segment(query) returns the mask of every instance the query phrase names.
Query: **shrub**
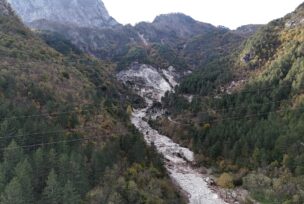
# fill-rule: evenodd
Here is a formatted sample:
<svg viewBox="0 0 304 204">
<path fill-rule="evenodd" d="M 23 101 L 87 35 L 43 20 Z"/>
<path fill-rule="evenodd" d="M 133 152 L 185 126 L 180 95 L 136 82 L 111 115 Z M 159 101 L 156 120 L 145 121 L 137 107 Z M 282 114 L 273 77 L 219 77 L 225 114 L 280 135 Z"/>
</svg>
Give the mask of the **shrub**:
<svg viewBox="0 0 304 204">
<path fill-rule="evenodd" d="M 217 183 L 218 185 L 224 188 L 233 188 L 234 186 L 233 182 L 233 178 L 232 175 L 228 174 L 229 173 L 224 173 L 218 178 Z"/>
<path fill-rule="evenodd" d="M 272 184 L 272 180 L 266 176 L 262 174 L 254 174 L 252 173 L 243 178 L 244 186 L 250 190 L 258 189 L 266 187 L 270 187 Z"/>
</svg>

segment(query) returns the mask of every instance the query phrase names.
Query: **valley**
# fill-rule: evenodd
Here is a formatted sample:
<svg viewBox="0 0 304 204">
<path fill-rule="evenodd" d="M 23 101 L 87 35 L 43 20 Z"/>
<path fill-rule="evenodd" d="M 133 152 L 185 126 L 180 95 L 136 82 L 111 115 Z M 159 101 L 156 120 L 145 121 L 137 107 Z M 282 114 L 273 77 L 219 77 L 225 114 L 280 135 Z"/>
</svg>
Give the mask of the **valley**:
<svg viewBox="0 0 304 204">
<path fill-rule="evenodd" d="M 168 74 L 170 70 L 172 74 L 174 68 L 170 67 L 168 71 L 162 70 L 167 74 L 162 76 L 157 71 L 154 67 L 150 67 L 146 65 L 134 65 L 128 70 L 118 73 L 118 78 L 124 81 L 124 83 L 133 85 L 133 89 L 140 95 L 145 98 L 147 104 L 146 108 L 134 110 L 132 114 L 131 121 L 144 136 L 145 140 L 148 145 L 153 145 L 164 158 L 166 168 L 170 176 L 173 180 L 186 195 L 190 204 L 197 204 L 201 203 L 210 204 L 226 204 L 209 186 L 208 180 L 210 180 L 207 175 L 202 175 L 199 171 L 193 167 L 194 162 L 194 152 L 175 143 L 169 138 L 163 135 L 161 135 L 155 130 L 151 128 L 147 121 L 150 118 L 155 118 L 161 115 L 161 112 L 151 113 L 150 109 L 154 102 L 160 102 L 162 98 L 167 91 L 172 91 L 177 84 L 177 83 L 174 79 L 174 75 Z"/>
<path fill-rule="evenodd" d="M 157 204 L 304 204 L 304 151 L 303 147 L 304 113 L 304 4 L 299 5 L 294 11 L 265 25 L 245 25 L 233 30 L 225 27 L 197 21 L 190 16 L 180 13 L 161 14 L 151 22 L 141 22 L 135 25 L 122 25 L 111 16 L 101 0 L 51 0 L 0 0 L 0 203 L 7 204 Z"/>
</svg>

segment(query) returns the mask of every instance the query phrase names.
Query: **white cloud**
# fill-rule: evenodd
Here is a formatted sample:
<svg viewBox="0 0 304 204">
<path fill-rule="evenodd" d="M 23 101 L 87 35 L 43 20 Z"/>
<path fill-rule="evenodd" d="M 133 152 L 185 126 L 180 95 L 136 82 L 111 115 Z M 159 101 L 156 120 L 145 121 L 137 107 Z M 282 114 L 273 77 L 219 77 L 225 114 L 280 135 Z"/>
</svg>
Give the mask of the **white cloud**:
<svg viewBox="0 0 304 204">
<path fill-rule="evenodd" d="M 295 9 L 304 0 L 103 0 L 111 16 L 121 23 L 126 24 L 130 23 L 134 24 L 141 21 L 152 21 L 157 15 L 166 13 L 177 12 L 181 12 L 191 16 L 197 20 L 214 24 L 215 25 L 223 25 L 231 28 L 235 28 L 241 25 L 250 24 L 261 24 L 269 22 L 271 20 L 281 17 Z"/>
</svg>

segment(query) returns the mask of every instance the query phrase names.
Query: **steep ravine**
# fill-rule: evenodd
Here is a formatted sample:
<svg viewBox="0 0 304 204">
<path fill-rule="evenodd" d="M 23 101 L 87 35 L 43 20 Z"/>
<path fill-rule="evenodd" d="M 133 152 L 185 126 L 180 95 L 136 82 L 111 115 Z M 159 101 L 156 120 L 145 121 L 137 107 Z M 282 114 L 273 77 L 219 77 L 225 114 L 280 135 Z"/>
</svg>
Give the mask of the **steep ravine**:
<svg viewBox="0 0 304 204">
<path fill-rule="evenodd" d="M 128 70 L 120 72 L 117 77 L 127 85 L 131 86 L 138 94 L 145 98 L 148 105 L 146 108 L 135 110 L 134 111 L 131 118 L 132 122 L 144 136 L 146 141 L 149 145 L 153 143 L 159 152 L 162 154 L 165 159 L 166 168 L 172 179 L 182 190 L 187 195 L 190 204 L 223 204 L 227 203 L 224 201 L 209 187 L 208 182 L 209 178 L 207 176 L 203 175 L 196 169 L 192 165 L 194 161 L 194 155 L 192 151 L 177 144 L 165 135 L 161 135 L 148 124 L 145 119 L 149 115 L 148 111 L 154 102 L 160 102 L 161 97 L 168 91 L 172 91 L 173 87 L 177 84 L 174 80 L 175 74 L 172 66 L 167 74 L 163 74 L 163 72 L 149 65 L 141 65 L 137 64 L 132 66 Z M 167 79 L 169 72 L 171 77 Z"/>
</svg>

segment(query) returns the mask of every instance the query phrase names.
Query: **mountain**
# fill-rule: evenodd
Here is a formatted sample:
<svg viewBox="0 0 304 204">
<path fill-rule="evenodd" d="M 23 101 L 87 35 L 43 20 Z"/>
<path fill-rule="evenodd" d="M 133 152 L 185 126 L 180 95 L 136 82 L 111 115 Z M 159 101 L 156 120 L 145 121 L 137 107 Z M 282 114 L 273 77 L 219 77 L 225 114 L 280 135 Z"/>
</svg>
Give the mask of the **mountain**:
<svg viewBox="0 0 304 204">
<path fill-rule="evenodd" d="M 114 78 L 113 71 L 115 67 L 113 63 L 101 61 L 81 51 L 66 40 L 54 35 L 43 34 L 47 40 L 43 40 L 23 24 L 14 14 L 5 0 L 0 0 L 0 113 L 1 117 L 0 122 L 1 147 L 0 152 L 0 203 L 89 203 L 142 203 L 146 201 L 161 203 L 184 203 L 183 199 L 178 193 L 164 169 L 161 158 L 153 148 L 147 147 L 141 135 L 132 127 L 127 110 L 131 103 L 136 98 Z"/>
<path fill-rule="evenodd" d="M 0 13 L 1 11 L 0 15 L 10 15 L 12 14 L 12 10 L 8 3 L 5 1 L 1 1 L 0 4 Z"/>
<path fill-rule="evenodd" d="M 236 33 L 245 37 L 249 37 L 254 34 L 256 33 L 256 31 L 260 29 L 263 25 L 252 24 L 250 25 L 244 25 L 239 27 L 235 30 L 233 31 Z"/>
<path fill-rule="evenodd" d="M 109 14 L 101 0 L 56 0 L 48 1 L 50 0 L 28 0 L 26 1 L 22 0 L 9 0 L 8 2 L 10 3 L 16 12 L 23 20 L 27 25 L 32 25 L 34 28 L 38 21 L 44 20 L 51 23 L 55 23 L 77 27 L 96 28 L 100 28 L 111 27 L 119 25 Z"/>
<path fill-rule="evenodd" d="M 202 30 L 206 30 L 207 31 L 215 27 L 210 24 L 199 22 L 197 21 L 192 18 L 191 17 L 181 13 L 173 13 L 171 14 L 165 14 L 157 16 L 152 23 L 159 31 L 166 32 L 170 32 L 174 31 L 176 33 L 181 37 L 179 38 L 188 38 L 198 34 L 202 32 Z"/>
<path fill-rule="evenodd" d="M 97 23 L 91 15 L 99 15 L 105 19 L 110 18 L 101 1 L 98 1 L 102 8 L 97 12 L 91 12 L 96 8 L 93 3 L 87 3 L 84 7 L 79 1 L 69 1 L 71 6 L 64 6 L 65 1 L 44 1 L 45 3 L 40 5 L 39 1 L 35 1 L 36 6 L 30 1 L 11 0 L 12 5 L 23 21 L 32 28 L 41 32 L 47 32 L 48 34 L 59 35 L 67 40 L 84 52 L 89 53 L 101 59 L 111 60 L 118 64 L 118 70 L 124 69 L 135 62 L 150 64 L 156 67 L 167 68 L 172 65 L 180 72 L 184 72 L 188 70 L 195 70 L 207 61 L 230 52 L 235 49 L 246 39 L 256 31 L 259 27 L 253 25 L 245 31 L 245 27 L 242 31 L 237 32 L 221 27 L 216 27 L 207 23 L 199 22 L 184 14 L 179 13 L 175 13 L 157 16 L 152 23 L 141 22 L 134 26 L 90 26 Z M 85 12 L 91 14 L 81 19 L 81 26 L 74 21 L 84 16 Z M 33 8 L 37 8 L 39 4 L 40 6 L 36 13 Z"/>
<path fill-rule="evenodd" d="M 169 115 L 151 122 L 163 134 L 170 135 L 176 141 L 192 148 L 197 153 L 198 162 L 202 165 L 208 165 L 217 166 L 217 173 L 230 174 L 235 186 L 243 185 L 257 201 L 263 203 L 303 203 L 304 175 L 303 123 L 304 59 L 304 3 L 293 12 L 262 27 L 239 47 L 231 53 L 204 63 L 204 68 L 196 71 L 184 79 L 174 93 L 168 94 L 163 100 L 163 105 L 167 110 Z M 244 33 L 244 27 L 233 31 Z"/>
<path fill-rule="evenodd" d="M 154 129 L 195 152 L 195 168 L 210 167 L 216 175 L 221 175 L 217 183 L 224 187 L 241 187 L 248 190 L 250 196 L 261 203 L 304 203 L 303 103 L 304 65 L 304 4 L 300 5 L 295 11 L 266 25 L 245 25 L 234 30 L 197 21 L 189 16 L 179 13 L 166 14 L 156 17 L 152 23 L 142 22 L 134 26 L 114 23 L 102 4 L 93 8 L 93 2 L 82 6 L 80 1 L 45 2 L 38 11 L 19 13 L 24 7 L 32 9 L 30 1 L 20 1 L 20 5 L 11 3 L 24 22 L 33 29 L 34 33 L 22 25 L 3 1 L 0 5 L 2 17 L 0 52 L 4 69 L 0 76 L 1 97 L 13 106 L 5 113 L 7 105 L 0 106 L 0 113 L 11 118 L 16 114 L 27 113 L 37 114 L 75 111 L 71 104 L 78 104 L 81 111 L 93 106 L 93 111 L 85 111 L 60 118 L 46 117 L 41 123 L 26 120 L 26 127 L 19 127 L 24 121 L 3 122 L 0 129 L 9 135 L 7 145 L 11 142 L 10 135 L 27 134 L 33 133 L 31 127 L 45 128 L 66 131 L 62 138 L 94 137 L 99 133 L 103 137 L 98 140 L 90 140 L 79 145 L 54 146 L 60 158 L 53 163 L 61 162 L 59 166 L 51 165 L 63 181 L 63 187 L 69 184 L 66 177 L 73 181 L 77 191 L 84 190 L 80 194 L 83 202 L 89 200 L 93 203 L 142 203 L 156 200 L 157 203 L 182 203 L 183 199 L 169 181 L 162 161 L 154 148 L 146 147 L 141 135 L 131 126 L 129 118 L 133 107 L 144 107 L 144 101 L 128 88 L 132 88 L 141 96 L 145 96 L 148 103 L 165 95 L 160 102 L 151 103 L 142 124 L 153 126 L 142 134 L 154 136 Z M 60 165 L 67 163 L 67 159 L 73 158 L 73 165 L 81 158 L 78 176 L 84 174 L 83 183 L 73 180 L 71 176 Z M 43 198 L 47 191 L 47 173 L 54 181 L 52 170 L 48 167 L 41 182 L 35 187 L 38 198 Z M 52 143 L 56 137 L 45 138 L 27 137 L 23 140 L 17 140 L 18 145 L 31 145 L 35 142 Z M 17 174 L 9 176 L 2 191 L 6 194 L 19 186 L 13 178 Z M 26 155 L 35 162 L 37 148 Z M 31 71 L 18 71 L 7 67 L 19 68 L 30 67 Z M 44 157 L 53 158 L 51 149 L 47 149 Z M 0 166 L 0 185 L 2 167 L 7 165 L 5 158 Z M 73 129 L 88 127 L 94 130 L 78 131 Z M 174 152 L 173 158 L 184 156 Z M 95 15 L 101 16 L 99 20 L 92 20 Z M 176 86 L 174 92 L 164 93 Z M 36 189 L 46 189 L 44 194 Z M 73 4 L 65 7 L 64 2 Z M 125 83 L 120 84 L 115 77 Z M 83 157 L 77 154 L 78 150 Z"/>
<path fill-rule="evenodd" d="M 184 14 L 180 13 L 173 13 L 169 14 L 165 14 L 157 16 L 152 23 L 144 23 L 146 22 L 139 23 L 135 26 L 136 30 L 140 33 L 146 38 L 148 42 L 163 42 L 163 43 L 172 41 L 175 39 L 187 39 L 206 32 L 212 31 L 216 28 L 210 24 L 206 23 L 199 22 L 188 16 Z"/>
</svg>

